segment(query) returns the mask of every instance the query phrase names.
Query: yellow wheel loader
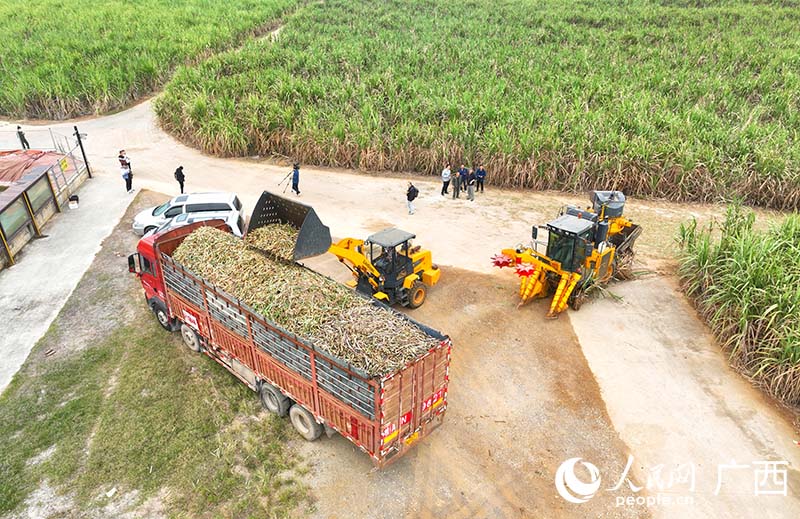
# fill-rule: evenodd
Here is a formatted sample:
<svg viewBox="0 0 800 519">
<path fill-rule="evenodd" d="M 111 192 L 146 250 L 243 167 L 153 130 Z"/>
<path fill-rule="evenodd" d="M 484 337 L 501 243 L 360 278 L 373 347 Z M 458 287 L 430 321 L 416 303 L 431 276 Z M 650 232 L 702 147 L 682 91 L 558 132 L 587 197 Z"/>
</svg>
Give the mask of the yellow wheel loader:
<svg viewBox="0 0 800 519">
<path fill-rule="evenodd" d="M 389 305 L 399 304 L 415 309 L 424 303 L 426 296 L 426 287 L 432 287 L 438 282 L 441 272 L 432 262 L 431 252 L 411 245 L 411 240 L 415 238 L 414 234 L 394 228 L 377 232 L 364 240 L 346 238 L 330 246 L 329 251 L 352 271 L 354 278 L 348 285 Z"/>
<path fill-rule="evenodd" d="M 618 191 L 593 191 L 591 199 L 593 206 L 584 210 L 570 205 L 562 209 L 558 217 L 541 228 L 549 233 L 547 243 L 538 241 L 538 227 L 532 227 L 532 246 L 506 249 L 492 258 L 493 264 L 499 268 L 514 267 L 520 279 L 520 306 L 535 298 L 553 296 L 547 318 L 556 318 L 570 304 L 576 311 L 585 300 L 587 292 L 594 285 L 607 283 L 612 277 L 626 278 L 630 276 L 634 243 L 643 229 L 623 216 L 626 195 Z M 547 246 L 543 254 L 536 249 L 541 245 Z"/>
</svg>

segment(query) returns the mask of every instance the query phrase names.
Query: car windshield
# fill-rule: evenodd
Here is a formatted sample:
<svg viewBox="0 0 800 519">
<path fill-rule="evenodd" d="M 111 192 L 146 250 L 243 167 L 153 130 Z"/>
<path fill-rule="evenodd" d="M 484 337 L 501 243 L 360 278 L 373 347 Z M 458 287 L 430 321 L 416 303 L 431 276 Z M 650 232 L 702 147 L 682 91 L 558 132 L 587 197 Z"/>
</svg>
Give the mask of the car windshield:
<svg viewBox="0 0 800 519">
<path fill-rule="evenodd" d="M 152 213 L 153 216 L 158 216 L 162 215 L 170 206 L 168 202 L 154 208 L 154 209 Z"/>
</svg>

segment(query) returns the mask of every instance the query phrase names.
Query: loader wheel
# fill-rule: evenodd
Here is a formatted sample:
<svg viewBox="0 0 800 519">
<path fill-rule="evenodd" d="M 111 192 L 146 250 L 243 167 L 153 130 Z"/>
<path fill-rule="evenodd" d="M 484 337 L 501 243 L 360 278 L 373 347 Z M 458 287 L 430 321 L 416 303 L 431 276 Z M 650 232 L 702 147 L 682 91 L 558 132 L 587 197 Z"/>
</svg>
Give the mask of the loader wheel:
<svg viewBox="0 0 800 519">
<path fill-rule="evenodd" d="M 276 414 L 281 417 L 286 416 L 292 403 L 290 399 L 284 395 L 272 385 L 265 382 L 261 384 L 259 394 L 262 406 L 269 411 Z"/>
<path fill-rule="evenodd" d="M 151 308 L 159 323 L 164 329 L 171 332 L 173 331 L 171 319 L 169 317 L 166 310 L 158 303 L 153 303 Z"/>
<path fill-rule="evenodd" d="M 314 441 L 320 436 L 323 430 L 323 426 L 317 422 L 311 413 L 301 406 L 295 403 L 290 409 L 289 412 L 290 421 L 294 427 L 302 437 L 309 441 Z"/>
<path fill-rule="evenodd" d="M 191 350 L 195 352 L 200 352 L 202 347 L 199 338 L 194 330 L 186 324 L 181 324 L 181 333 L 184 344 Z"/>
<path fill-rule="evenodd" d="M 415 281 L 409 291 L 408 306 L 413 309 L 420 307 L 424 302 L 426 298 L 426 286 L 418 281 Z"/>
</svg>

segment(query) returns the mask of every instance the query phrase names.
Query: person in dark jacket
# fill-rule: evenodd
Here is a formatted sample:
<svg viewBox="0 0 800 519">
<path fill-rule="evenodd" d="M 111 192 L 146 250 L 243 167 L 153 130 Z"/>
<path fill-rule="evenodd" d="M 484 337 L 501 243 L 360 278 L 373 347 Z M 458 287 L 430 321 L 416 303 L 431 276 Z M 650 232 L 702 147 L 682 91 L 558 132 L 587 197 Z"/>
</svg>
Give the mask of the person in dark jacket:
<svg viewBox="0 0 800 519">
<path fill-rule="evenodd" d="M 419 193 L 417 188 L 409 181 L 408 183 L 408 187 L 406 195 L 407 199 L 408 214 L 412 216 L 415 212 L 413 202 L 417 197 Z"/>
<path fill-rule="evenodd" d="M 467 199 L 471 201 L 475 201 L 475 195 L 476 175 L 474 171 L 470 170 L 467 181 Z"/>
<path fill-rule="evenodd" d="M 30 149 L 30 145 L 25 136 L 25 133 L 22 131 L 21 126 L 17 126 L 17 134 L 21 144 L 22 148 L 26 150 Z"/>
<path fill-rule="evenodd" d="M 467 183 L 468 179 L 469 171 L 463 163 L 458 171 L 460 179 L 461 189 L 465 191 L 467 190 Z"/>
<path fill-rule="evenodd" d="M 476 191 L 479 190 L 482 194 L 484 191 L 484 183 L 486 176 L 486 169 L 481 164 L 475 172 L 476 178 Z"/>
<path fill-rule="evenodd" d="M 180 193 L 182 194 L 184 193 L 184 189 L 185 175 L 183 171 L 183 166 L 180 166 L 175 170 L 174 175 L 175 180 L 179 183 L 180 187 Z"/>
<path fill-rule="evenodd" d="M 295 192 L 299 197 L 300 193 L 299 186 L 300 175 L 299 168 L 299 164 L 295 163 L 293 166 L 292 177 L 292 191 Z"/>
<path fill-rule="evenodd" d="M 126 153 L 124 149 L 119 151 L 118 158 L 120 165 L 122 176 L 126 183 L 126 189 L 128 193 L 133 193 L 132 182 L 133 176 L 131 166 L 131 162 Z"/>
<path fill-rule="evenodd" d="M 453 199 L 460 198 L 459 194 L 461 189 L 461 178 L 458 172 L 454 173 L 456 174 L 452 174 L 451 178 L 452 188 L 453 188 L 452 197 Z"/>
</svg>

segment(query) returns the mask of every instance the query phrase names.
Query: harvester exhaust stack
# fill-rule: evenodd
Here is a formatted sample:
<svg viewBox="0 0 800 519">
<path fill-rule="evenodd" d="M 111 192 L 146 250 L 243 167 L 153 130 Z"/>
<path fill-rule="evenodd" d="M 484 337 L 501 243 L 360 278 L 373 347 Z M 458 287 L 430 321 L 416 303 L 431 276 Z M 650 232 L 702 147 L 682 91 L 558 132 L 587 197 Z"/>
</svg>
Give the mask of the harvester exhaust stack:
<svg viewBox="0 0 800 519">
<path fill-rule="evenodd" d="M 256 204 L 248 225 L 247 234 L 261 227 L 277 224 L 288 224 L 298 230 L 298 234 L 293 253 L 292 261 L 296 261 L 326 253 L 331 245 L 332 241 L 329 227 L 323 224 L 312 207 L 269 192 L 264 191 Z"/>
</svg>

